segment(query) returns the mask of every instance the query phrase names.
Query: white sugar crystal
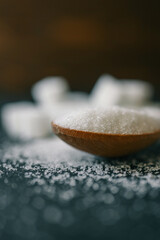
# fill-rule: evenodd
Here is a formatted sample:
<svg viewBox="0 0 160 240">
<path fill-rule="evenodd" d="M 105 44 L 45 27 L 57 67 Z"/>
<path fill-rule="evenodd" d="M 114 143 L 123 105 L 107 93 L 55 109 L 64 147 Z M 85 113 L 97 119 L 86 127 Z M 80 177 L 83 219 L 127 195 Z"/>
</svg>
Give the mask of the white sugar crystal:
<svg viewBox="0 0 160 240">
<path fill-rule="evenodd" d="M 12 137 L 16 138 L 27 139 L 41 137 L 47 136 L 51 131 L 51 128 L 49 123 L 49 119 L 48 117 L 41 108 L 39 108 L 35 105 L 29 102 L 21 102 L 19 103 L 12 103 L 4 105 L 3 109 L 2 110 L 2 123 L 7 133 Z"/>
<path fill-rule="evenodd" d="M 64 95 L 63 102 L 71 103 L 72 104 L 73 102 L 80 103 L 88 103 L 88 94 L 84 92 L 76 91 L 72 92 L 68 92 L 65 96 Z"/>
<path fill-rule="evenodd" d="M 105 109 L 90 109 L 82 111 L 74 112 L 61 118 L 56 119 L 55 122 L 56 124 L 66 128 L 79 130 L 92 132 L 96 132 L 112 134 L 134 134 L 149 133 L 154 132 L 160 130 L 160 122 L 158 118 L 154 116 L 149 114 L 145 111 L 141 110 L 133 110 L 116 106 L 112 106 L 114 107 L 109 107 Z"/>
<path fill-rule="evenodd" d="M 131 80 L 121 80 L 122 88 L 122 97 L 121 104 L 127 105 L 131 105 L 136 106 L 142 105 L 144 104 L 151 99 L 152 99 L 153 95 L 153 90 L 152 86 L 148 83 L 143 81 L 138 80 L 134 80 L 130 79 Z"/>
<path fill-rule="evenodd" d="M 103 107 L 109 105 L 124 105 L 139 106 L 145 104 L 153 97 L 153 90 L 152 86 L 148 83 L 140 80 L 134 80 L 130 79 L 126 80 L 119 80 L 110 75 L 105 74 L 100 77 L 97 81 L 91 93 L 90 100 L 92 105 L 97 106 Z"/>
<path fill-rule="evenodd" d="M 115 105 L 120 103 L 122 96 L 121 97 L 122 93 L 121 87 L 118 81 L 116 81 L 116 79 L 110 75 L 109 75 L 105 74 L 107 75 L 102 75 L 97 81 L 91 93 L 90 98 L 91 104 L 95 106 L 95 107 L 98 106 Z"/>
<path fill-rule="evenodd" d="M 154 104 L 147 106 L 143 107 L 144 112 L 145 112 L 149 115 L 150 115 L 159 119 L 160 122 L 160 106 L 156 105 L 152 105 Z"/>
<path fill-rule="evenodd" d="M 34 99 L 36 101 L 41 104 L 48 105 L 48 104 L 51 105 L 61 100 L 68 90 L 69 88 L 67 81 L 62 77 L 56 76 L 52 77 L 47 77 L 36 83 L 34 85 L 32 88 L 31 92 Z"/>
</svg>

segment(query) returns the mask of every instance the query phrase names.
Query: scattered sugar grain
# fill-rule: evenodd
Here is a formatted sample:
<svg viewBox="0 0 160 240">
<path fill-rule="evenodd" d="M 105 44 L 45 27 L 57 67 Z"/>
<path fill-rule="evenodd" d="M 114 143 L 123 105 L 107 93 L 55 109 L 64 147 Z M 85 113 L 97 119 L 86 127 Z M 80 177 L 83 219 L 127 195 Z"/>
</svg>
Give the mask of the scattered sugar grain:
<svg viewBox="0 0 160 240">
<path fill-rule="evenodd" d="M 118 160 L 104 159 L 75 149 L 63 142 L 59 138 L 52 138 L 35 140 L 25 144 L 6 145 L 3 150 L 4 152 L 2 159 L 3 166 L 7 167 L 12 171 L 16 169 L 12 164 L 13 163 L 17 164 L 24 162 L 26 170 L 31 170 L 35 168 L 33 167 L 39 164 L 47 170 L 43 174 L 47 177 L 50 177 L 49 169 L 54 169 L 63 179 L 63 172 L 66 167 L 70 172 L 78 174 L 78 172 L 83 175 L 88 174 L 87 186 L 93 188 L 96 186 L 96 190 L 98 190 L 98 182 L 93 180 L 103 179 L 108 178 L 110 174 L 113 182 L 114 177 L 120 179 L 115 181 L 123 182 L 123 186 L 127 188 L 129 179 L 124 181 L 124 176 L 133 174 L 133 180 L 135 171 L 136 171 L 138 176 L 142 178 L 141 184 L 145 184 L 147 178 L 152 183 L 153 176 L 152 173 L 160 172 L 160 159 L 157 154 L 156 160 L 153 156 L 153 160 L 147 153 L 140 156 L 139 159 L 131 158 L 130 161 L 126 160 Z M 111 185 L 111 191 L 114 195 L 118 192 L 118 188 Z M 138 187 L 133 181 L 131 188 L 138 191 Z M 70 177 L 69 175 L 64 175 L 69 179 Z M 73 186 L 74 178 L 71 178 Z M 155 178 L 159 180 L 159 175 Z M 7 163 L 10 158 L 10 164 Z M 149 157 L 146 159 L 147 155 Z M 146 160 L 141 160 L 144 158 Z M 145 174 L 147 176 L 142 176 Z M 38 173 L 41 175 L 42 173 Z M 159 185 L 155 185 L 155 187 Z"/>
<path fill-rule="evenodd" d="M 133 219 L 142 205 L 139 201 L 143 199 L 144 209 L 146 212 L 153 200 L 154 195 L 153 191 L 159 194 L 160 188 L 160 171 L 160 150 L 159 143 L 154 147 L 154 151 L 147 152 L 133 157 L 113 160 L 111 159 L 97 157 L 74 149 L 57 138 L 42 139 L 32 141 L 25 144 L 3 144 L 0 167 L 3 173 L 0 177 L 1 182 L 4 181 L 3 188 L 7 187 L 8 192 L 14 192 L 11 197 L 11 201 L 9 201 L 9 196 L 7 196 L 7 206 L 6 205 L 6 192 L 1 191 L 1 211 L 7 207 L 11 209 L 15 209 L 18 203 L 24 211 L 20 213 L 16 211 L 16 217 L 23 218 L 23 224 L 32 224 L 36 227 L 39 221 L 39 216 L 43 215 L 43 224 L 53 223 L 63 227 L 65 223 L 64 218 L 69 220 L 68 226 L 74 227 L 78 220 L 88 212 L 92 214 L 93 221 L 99 221 L 103 223 L 104 227 L 107 225 L 114 225 L 124 219 Z M 160 214 L 156 211 L 152 211 L 152 215 L 159 218 Z M 12 187 L 13 183 L 16 183 L 13 190 Z M 128 218 L 128 211 L 132 211 Z M 33 215 L 33 221 L 29 220 Z M 38 217 L 34 217 L 35 212 Z M 28 205 L 31 201 L 32 205 Z"/>
</svg>

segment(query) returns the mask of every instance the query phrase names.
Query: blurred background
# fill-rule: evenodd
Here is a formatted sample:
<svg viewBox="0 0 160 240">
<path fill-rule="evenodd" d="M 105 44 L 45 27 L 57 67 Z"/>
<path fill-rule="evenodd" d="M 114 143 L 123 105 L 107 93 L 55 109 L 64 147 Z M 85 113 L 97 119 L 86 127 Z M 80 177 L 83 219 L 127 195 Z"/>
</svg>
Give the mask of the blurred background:
<svg viewBox="0 0 160 240">
<path fill-rule="evenodd" d="M 160 147 L 159 143 L 143 155 L 114 160 L 108 159 L 103 160 L 77 155 L 60 146 L 46 140 L 32 142 L 27 145 L 22 145 L 22 140 L 12 152 L 12 140 L 10 145 L 6 144 L 7 138 L 0 125 L 0 239 L 6 240 L 11 239 L 19 240 L 36 239 L 42 240 L 65 239 L 117 239 L 132 240 L 158 240 L 160 235 Z M 160 0 L 31 0 L 0 0 L 0 107 L 6 102 L 12 102 L 19 100 L 31 99 L 30 90 L 33 84 L 44 77 L 58 75 L 63 76 L 67 79 L 72 90 L 89 92 L 101 74 L 108 73 L 118 78 L 145 80 L 153 85 L 156 90 L 156 98 L 160 100 L 160 64 Z M 3 122 L 11 137 L 29 137 L 49 135 L 51 131 L 50 120 L 44 121 L 46 114 L 37 112 L 30 108 L 31 113 L 22 106 L 19 111 L 13 103 L 13 111 L 6 112 Z M 67 107 L 63 105 L 62 111 Z M 51 159 L 54 148 L 53 155 L 53 163 Z M 48 112 L 52 114 L 49 108 Z"/>
<path fill-rule="evenodd" d="M 0 0 L 0 95 L 1 102 L 8 99 L 23 98 L 28 97 L 30 93 L 30 88 L 33 83 L 46 76 L 53 75 L 62 75 L 68 79 L 72 90 L 90 91 L 100 74 L 107 72 L 114 75 L 119 78 L 133 78 L 145 80 L 152 83 L 158 91 L 160 90 L 159 73 L 160 45 L 159 14 L 160 4 L 159 0 L 150 1 L 148 0 L 117 0 L 113 1 L 105 0 L 57 0 L 44 0 L 46 1 L 30 0 L 25 1 L 17 0 Z"/>
</svg>

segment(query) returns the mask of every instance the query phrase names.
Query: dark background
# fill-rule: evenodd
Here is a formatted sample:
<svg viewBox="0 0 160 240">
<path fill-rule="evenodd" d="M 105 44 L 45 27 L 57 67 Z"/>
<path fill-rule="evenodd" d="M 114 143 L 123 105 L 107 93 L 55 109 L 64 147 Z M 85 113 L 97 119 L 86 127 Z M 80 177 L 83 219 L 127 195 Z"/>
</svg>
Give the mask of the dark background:
<svg viewBox="0 0 160 240">
<path fill-rule="evenodd" d="M 62 75 L 67 78 L 71 86 L 72 90 L 79 90 L 90 91 L 92 87 L 99 75 L 105 72 L 112 74 L 119 78 L 133 78 L 142 79 L 153 83 L 157 90 L 160 91 L 159 74 L 160 44 L 159 15 L 160 5 L 158 0 L 151 1 L 147 0 L 116 0 L 112 1 L 106 0 L 44 0 L 40 1 L 36 0 L 0 0 L 0 94 L 2 100 L 6 95 L 11 98 L 16 96 L 23 97 L 29 95 L 29 90 L 33 83 L 46 76 L 51 75 Z"/>
</svg>

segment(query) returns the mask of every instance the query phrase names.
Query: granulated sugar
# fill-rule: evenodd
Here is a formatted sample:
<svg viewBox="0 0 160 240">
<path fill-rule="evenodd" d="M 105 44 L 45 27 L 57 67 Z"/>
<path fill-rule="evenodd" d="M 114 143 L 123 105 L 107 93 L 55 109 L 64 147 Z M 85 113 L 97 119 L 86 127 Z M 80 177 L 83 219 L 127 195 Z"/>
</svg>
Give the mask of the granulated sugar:
<svg viewBox="0 0 160 240">
<path fill-rule="evenodd" d="M 91 109 L 83 111 L 75 112 L 66 116 L 62 118 L 56 119 L 55 123 L 60 126 L 66 128 L 79 130 L 83 131 L 96 132 L 112 134 L 136 134 L 149 133 L 154 132 L 160 130 L 160 122 L 159 118 L 155 117 L 153 113 L 149 114 L 147 111 L 139 110 L 133 110 L 116 106 L 111 107 L 104 109 Z"/>
<path fill-rule="evenodd" d="M 95 182 L 101 179 L 105 179 L 110 182 L 115 183 L 120 183 L 129 190 L 142 191 L 133 184 L 129 185 L 127 179 L 124 179 L 128 176 L 136 177 L 140 178 L 144 175 L 148 176 L 145 180 L 149 181 L 152 186 L 159 188 L 160 184 L 160 178 L 156 175 L 159 174 L 160 170 L 159 143 L 155 144 L 154 147 L 155 148 L 154 153 L 150 150 L 142 152 L 141 154 L 137 155 L 130 156 L 120 160 L 116 159 L 113 160 L 108 158 L 98 157 L 81 151 L 73 148 L 62 141 L 56 137 L 52 138 L 35 140 L 27 143 L 8 144 L 8 143 L 4 144 L 0 152 L 1 158 L 1 163 L 7 171 L 12 171 L 16 170 L 16 166 L 21 165 L 27 172 L 27 178 L 35 178 L 37 182 L 41 183 L 39 176 L 43 174 L 43 172 L 39 173 L 40 175 L 35 174 L 35 170 L 38 166 L 45 169 L 45 177 L 49 179 L 55 170 L 56 176 L 54 174 L 52 181 L 54 180 L 63 182 L 66 178 L 71 180 L 75 176 L 79 176 L 78 180 L 85 179 L 88 177 L 92 177 Z M 73 171 L 77 174 L 73 176 L 67 176 L 66 175 L 64 179 L 63 171 Z M 152 181 L 153 175 L 157 176 L 156 181 Z M 4 175 L 4 171 L 2 171 L 0 176 Z M 50 176 L 47 174 L 50 172 Z"/>
<path fill-rule="evenodd" d="M 26 143 L 16 144 L 11 147 L 10 146 L 10 151 L 5 152 L 4 159 L 8 158 L 12 158 L 13 161 L 18 159 L 26 161 L 27 164 L 32 163 L 30 164 L 34 164 L 38 163 L 48 167 L 49 166 L 55 166 L 64 162 L 68 164 L 69 165 L 76 165 L 78 160 L 82 158 L 83 160 L 83 156 L 87 156 L 88 158 L 87 164 L 92 164 L 91 158 L 94 159 L 94 158 L 95 157 L 90 154 L 85 153 L 75 149 L 67 145 L 67 144 L 60 140 L 56 137 L 53 138 L 34 140 L 28 143 Z M 5 147 L 8 148 L 8 146 Z"/>
<path fill-rule="evenodd" d="M 149 228 L 151 233 L 155 233 L 155 229 L 159 229 L 160 210 L 159 205 L 160 197 L 160 145 L 158 143 L 151 149 L 138 155 L 131 156 L 121 159 L 110 159 L 97 157 L 77 150 L 67 145 L 57 138 L 49 138 L 25 143 L 15 144 L 5 143 L 0 149 L 0 220 L 0 236 L 4 239 L 10 239 L 8 235 L 15 239 L 24 239 L 28 240 L 35 239 L 40 240 L 44 239 L 48 240 L 55 239 L 82 239 L 81 235 L 87 236 L 88 239 L 102 238 L 107 235 L 111 239 L 118 239 L 119 233 L 123 234 L 125 225 L 125 231 L 124 240 L 128 240 L 134 231 L 139 234 L 139 229 L 134 228 L 136 223 L 139 227 L 142 222 L 145 229 Z M 147 239 L 144 232 L 143 235 Z"/>
</svg>

